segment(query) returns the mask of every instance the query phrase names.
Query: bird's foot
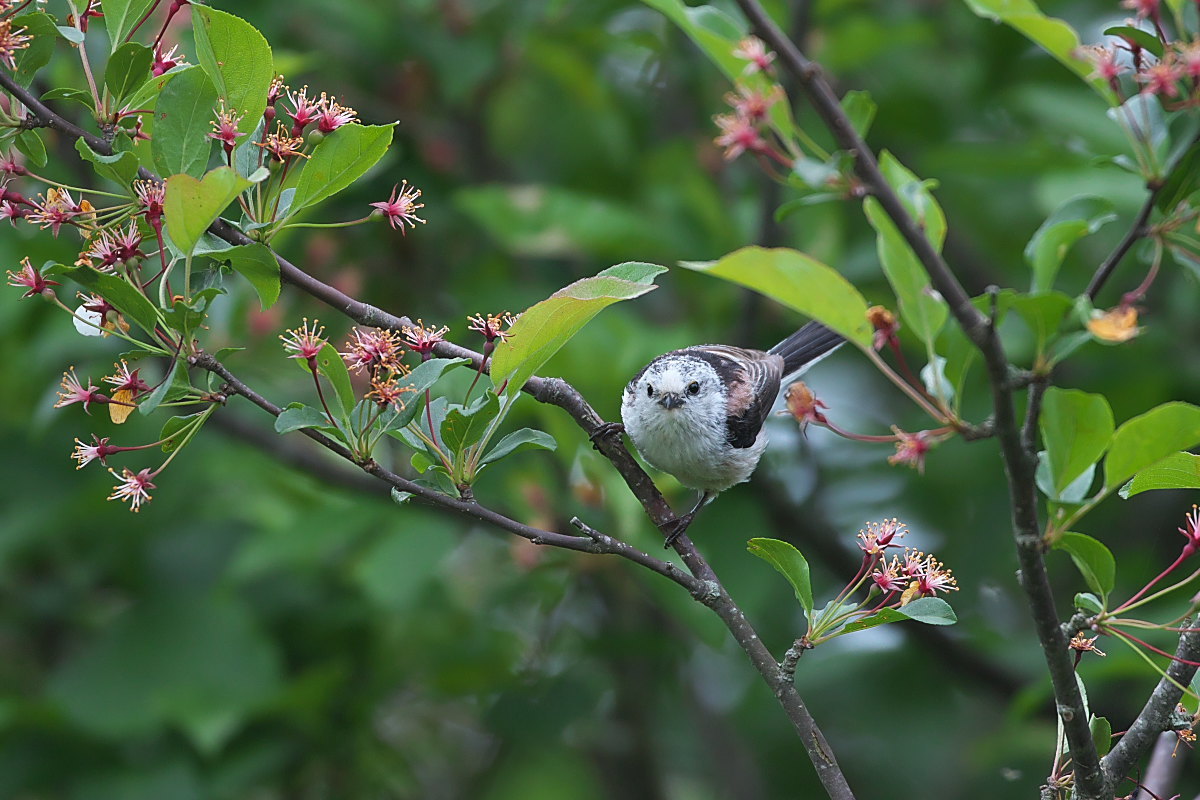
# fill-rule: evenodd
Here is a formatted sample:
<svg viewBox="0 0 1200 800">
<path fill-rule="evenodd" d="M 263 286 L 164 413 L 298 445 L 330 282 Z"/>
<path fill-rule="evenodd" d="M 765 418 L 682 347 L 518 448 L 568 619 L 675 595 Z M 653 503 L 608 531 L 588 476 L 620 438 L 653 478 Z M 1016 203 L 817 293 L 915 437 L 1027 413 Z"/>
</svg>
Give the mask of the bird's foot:
<svg viewBox="0 0 1200 800">
<path fill-rule="evenodd" d="M 664 526 L 664 531 L 668 534 L 664 544 L 664 549 L 669 549 L 673 546 L 680 536 L 684 534 L 692 522 L 695 516 L 694 510 L 681 517 L 677 517 L 671 522 Z"/>
<path fill-rule="evenodd" d="M 602 438 L 613 437 L 619 437 L 625 430 L 623 424 L 616 422 L 607 422 L 602 424 L 589 434 L 589 438 L 592 442 L 595 449 L 600 450 L 598 440 Z"/>
</svg>

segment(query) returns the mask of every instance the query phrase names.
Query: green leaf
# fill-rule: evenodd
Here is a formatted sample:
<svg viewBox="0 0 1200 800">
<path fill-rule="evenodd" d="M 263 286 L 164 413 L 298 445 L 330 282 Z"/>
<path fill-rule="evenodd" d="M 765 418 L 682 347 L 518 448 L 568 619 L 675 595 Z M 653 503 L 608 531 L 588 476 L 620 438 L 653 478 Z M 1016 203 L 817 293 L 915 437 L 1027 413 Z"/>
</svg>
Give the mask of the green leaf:
<svg viewBox="0 0 1200 800">
<path fill-rule="evenodd" d="M 47 163 L 47 153 L 45 145 L 37 131 L 33 130 L 23 130 L 18 133 L 13 141 L 17 149 L 26 156 L 31 164 L 37 167 L 44 167 Z"/>
<path fill-rule="evenodd" d="M 289 213 L 293 214 L 333 195 L 350 185 L 381 159 L 390 145 L 393 134 L 393 125 L 377 126 L 350 124 L 337 129 L 330 134 L 317 146 L 301 172 Z"/>
<path fill-rule="evenodd" d="M 1158 37 L 1147 31 L 1127 25 L 1107 27 L 1102 33 L 1107 36 L 1118 36 L 1135 43 L 1140 47 L 1152 53 L 1158 58 L 1162 58 L 1164 51 L 1163 43 Z"/>
<path fill-rule="evenodd" d="M 192 70 L 202 74 L 201 68 L 195 65 L 181 64 L 158 76 L 152 76 L 136 90 L 126 102 L 128 108 L 137 109 L 154 108 L 166 86 L 178 76 Z"/>
<path fill-rule="evenodd" d="M 897 609 L 898 613 L 914 621 L 932 625 L 950 625 L 957 623 L 957 618 L 951 606 L 945 601 L 940 598 L 930 596 L 916 599 Z"/>
<path fill-rule="evenodd" d="M 813 597 L 809 566 L 802 554 L 791 543 L 769 538 L 751 538 L 747 544 L 749 552 L 768 562 L 789 581 L 801 606 L 810 617 L 813 607 Z"/>
<path fill-rule="evenodd" d="M 261 33 L 246 21 L 234 15 L 205 6 L 193 3 L 191 7 L 198 62 L 211 81 L 226 109 L 241 115 L 239 130 L 246 133 L 255 130 L 265 109 L 268 90 L 275 75 L 271 48 Z"/>
<path fill-rule="evenodd" d="M 851 622 L 842 627 L 840 633 L 853 633 L 891 623 L 909 619 L 892 608 L 884 608 L 874 613 Z"/>
<path fill-rule="evenodd" d="M 932 188 L 936 187 L 936 181 L 922 180 L 904 166 L 889 151 L 882 151 L 879 162 L 880 170 L 889 184 L 896 192 L 906 209 L 924 232 L 935 250 L 941 251 L 946 233 L 946 221 L 944 213 L 932 193 Z"/>
<path fill-rule="evenodd" d="M 1048 456 L 1048 463 L 1055 490 L 1059 494 L 1103 455 L 1113 437 L 1114 423 L 1112 412 L 1107 401 L 1102 395 L 1051 387 L 1045 393 L 1039 425 Z"/>
<path fill-rule="evenodd" d="M 103 16 L 111 41 L 111 46 L 114 51 L 118 49 L 133 29 L 146 14 L 156 0 L 103 0 L 102 4 Z"/>
<path fill-rule="evenodd" d="M 769 249 L 753 246 L 740 249 L 714 262 L 681 262 L 680 266 L 713 275 L 757 291 L 784 305 L 819 321 L 864 349 L 870 347 L 873 335 L 871 327 L 866 318 L 867 303 L 857 289 L 834 269 L 801 252 L 784 248 Z"/>
<path fill-rule="evenodd" d="M 170 176 L 182 173 L 196 177 L 203 175 L 208 165 L 214 140 L 209 137 L 217 99 L 217 92 L 203 71 L 193 67 L 176 75 L 162 90 L 155 107 L 153 137 L 151 143 L 151 152 L 155 168 L 161 175 Z"/>
<path fill-rule="evenodd" d="M 26 48 L 16 52 L 15 57 L 16 68 L 13 72 L 14 79 L 21 87 L 29 87 L 36 73 L 50 61 L 53 55 L 56 42 L 60 35 L 53 19 L 43 11 L 24 14 L 12 19 L 11 30 L 24 29 L 24 34 L 33 37 Z"/>
<path fill-rule="evenodd" d="M 326 377 L 334 387 L 337 399 L 344 414 L 348 414 L 355 406 L 356 400 L 349 373 L 344 361 L 332 343 L 326 343 L 316 358 L 320 374 Z"/>
<path fill-rule="evenodd" d="M 1063 321 L 1074 306 L 1072 298 L 1060 292 L 1051 292 L 1027 295 L 1004 290 L 1001 294 L 1007 297 L 1010 308 L 1018 314 L 1034 334 L 1036 342 L 1036 352 L 1040 355 L 1044 354 L 1049 342 L 1056 337 Z"/>
<path fill-rule="evenodd" d="M 117 108 L 123 107 L 122 100 L 139 88 L 151 77 L 151 69 L 153 65 L 153 53 L 149 47 L 135 42 L 129 42 L 119 46 L 112 54 L 105 69 L 104 84 L 113 97 Z"/>
<path fill-rule="evenodd" d="M 173 437 L 179 432 L 192 423 L 202 412 L 198 412 L 191 414 L 171 417 L 164 424 L 160 432 L 159 439 L 164 441 L 162 451 L 169 454 L 177 449 L 179 441 Z"/>
<path fill-rule="evenodd" d="M 279 264 L 270 248 L 260 243 L 236 246 L 221 252 L 219 256 L 222 261 L 227 261 L 233 270 L 245 277 L 258 294 L 262 310 L 270 308 L 279 297 L 281 284 Z"/>
<path fill-rule="evenodd" d="M 241 192 L 253 185 L 229 167 L 218 167 L 199 180 L 185 174 L 172 175 L 166 182 L 166 196 L 164 206 L 165 217 L 170 238 L 177 247 L 186 254 L 191 254 L 207 229 Z"/>
<path fill-rule="evenodd" d="M 1068 532 L 1061 535 L 1055 543 L 1054 548 L 1068 553 L 1090 589 L 1105 601 L 1115 585 L 1115 575 L 1116 563 L 1111 551 L 1102 543 L 1094 538 L 1080 533 Z"/>
<path fill-rule="evenodd" d="M 1098 756 L 1102 758 L 1108 754 L 1112 746 L 1112 730 L 1111 723 L 1104 717 L 1099 717 L 1093 716 L 1089 722 L 1089 727 Z"/>
<path fill-rule="evenodd" d="M 1091 593 L 1077 593 L 1074 597 L 1074 604 L 1077 609 L 1089 614 L 1101 614 L 1104 610 L 1104 605 L 1097 596 Z"/>
<path fill-rule="evenodd" d="M 459 453 L 479 441 L 487 427 L 497 415 L 500 409 L 499 399 L 496 394 L 489 390 L 479 402 L 468 408 L 455 407 L 450 409 L 440 427 L 443 442 L 453 453 Z"/>
<path fill-rule="evenodd" d="M 1113 437 L 1105 464 L 1105 487 L 1107 492 L 1119 486 L 1139 471 L 1164 459 L 1178 451 L 1190 448 L 1200 443 L 1200 408 L 1184 402 L 1171 402 L 1159 406 L 1120 425 Z"/>
<path fill-rule="evenodd" d="M 90 292 L 98 294 L 149 333 L 153 333 L 159 321 L 156 307 L 142 294 L 135 289 L 126 281 L 116 276 L 101 273 L 90 267 L 65 267 L 61 273 L 78 283 Z"/>
<path fill-rule="evenodd" d="M 1084 196 L 1074 198 L 1061 205 L 1043 222 L 1025 247 L 1024 256 L 1033 271 L 1032 292 L 1049 292 L 1053 287 L 1057 273 L 1066 255 L 1074 244 L 1083 237 L 1094 233 L 1117 217 L 1113 203 L 1107 199 L 1094 196 Z"/>
<path fill-rule="evenodd" d="M 656 288 L 651 279 L 666 269 L 655 265 L 631 262 L 606 269 L 595 276 L 576 281 L 526 310 L 511 327 L 509 340 L 498 344 L 491 362 L 492 381 L 498 386 L 508 381 L 507 393 L 516 393 L 534 373 L 602 309 L 613 303 L 638 297 Z"/>
<path fill-rule="evenodd" d="M 1049 464 L 1048 454 L 1043 450 L 1038 453 L 1038 462 L 1035 477 L 1037 488 L 1045 494 L 1047 498 L 1053 502 L 1061 504 L 1082 504 L 1095 481 L 1097 464 L 1093 464 L 1083 471 L 1076 479 L 1060 490 L 1054 486 Z"/>
<path fill-rule="evenodd" d="M 41 96 L 42 101 L 65 100 L 71 102 L 76 102 L 94 112 L 94 101 L 89 91 L 71 87 L 57 87 L 47 91 Z"/>
<path fill-rule="evenodd" d="M 503 437 L 481 460 L 481 464 L 493 463 L 515 453 L 532 449 L 553 450 L 557 449 L 557 443 L 553 436 L 543 431 L 527 428 L 522 428 Z"/>
<path fill-rule="evenodd" d="M 1177 452 L 1151 466 L 1138 471 L 1134 477 L 1119 490 L 1120 497 L 1127 499 L 1144 491 L 1164 489 L 1200 489 L 1200 456 L 1186 452 Z"/>
<path fill-rule="evenodd" d="M 877 111 L 877 106 L 866 90 L 853 90 L 846 92 L 841 101 L 841 106 L 852 126 L 861 138 L 866 138 Z"/>
<path fill-rule="evenodd" d="M 152 393 L 138 403 L 138 409 L 141 414 L 148 415 L 158 408 L 163 401 L 170 389 L 180 365 L 180 361 L 177 359 L 172 361 L 166 375 Z M 185 367 L 183 371 L 185 376 L 187 371 Z"/>
<path fill-rule="evenodd" d="M 977 15 L 1007 24 L 1041 47 L 1063 65 L 1091 86 L 1107 100 L 1112 100 L 1112 92 L 1101 78 L 1093 77 L 1093 69 L 1090 63 L 1076 55 L 1081 43 L 1077 32 L 1068 24 L 1062 20 L 1045 16 L 1033 0 L 964 0 L 969 8 Z"/>
<path fill-rule="evenodd" d="M 92 164 L 94 170 L 99 176 L 107 178 L 118 184 L 127 190 L 138 174 L 139 164 L 136 154 L 130 151 L 117 152 L 112 155 L 104 155 L 96 153 L 81 136 L 75 143 L 75 149 L 84 160 Z"/>
<path fill-rule="evenodd" d="M 275 419 L 274 428 L 277 433 L 283 434 L 306 428 L 327 428 L 331 427 L 330 421 L 322 410 L 312 407 L 297 403 L 293 403 L 283 410 L 281 414 Z"/>
<path fill-rule="evenodd" d="M 899 300 L 899 309 L 903 320 L 919 339 L 931 345 L 947 320 L 949 314 L 947 304 L 933 289 L 926 271 L 893 222 L 874 197 L 864 199 L 864 210 L 868 220 L 877 233 L 877 252 L 887 278 Z"/>
</svg>

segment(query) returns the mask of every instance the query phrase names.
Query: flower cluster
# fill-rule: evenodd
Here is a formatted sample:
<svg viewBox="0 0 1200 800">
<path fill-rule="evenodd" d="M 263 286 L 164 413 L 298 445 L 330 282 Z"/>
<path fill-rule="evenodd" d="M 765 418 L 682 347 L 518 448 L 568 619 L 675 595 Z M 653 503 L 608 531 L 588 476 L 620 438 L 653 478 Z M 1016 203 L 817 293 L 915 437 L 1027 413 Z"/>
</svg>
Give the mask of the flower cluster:
<svg viewBox="0 0 1200 800">
<path fill-rule="evenodd" d="M 1124 0 L 1122 6 L 1136 13 L 1136 18 L 1126 21 L 1126 27 L 1141 30 L 1158 39 L 1158 44 L 1152 44 L 1132 34 L 1114 33 L 1111 44 L 1082 46 L 1075 56 L 1091 63 L 1093 67 L 1092 78 L 1103 80 L 1121 101 L 1135 93 L 1156 96 L 1171 108 L 1200 106 L 1200 36 L 1189 41 L 1171 40 L 1162 25 L 1160 0 Z"/>
<path fill-rule="evenodd" d="M 770 129 L 769 114 L 771 107 L 786 97 L 780 84 L 771 83 L 764 89 L 739 83 L 734 91 L 725 95 L 725 100 L 733 112 L 715 116 L 714 121 L 721 132 L 714 142 L 723 149 L 726 160 L 732 160 L 746 152 L 770 157 L 787 166 L 791 166 L 791 160 L 780 154 L 764 135 L 764 130 Z M 758 73 L 768 73 L 776 54 L 768 52 L 762 40 L 748 35 L 733 51 L 733 56 L 747 62 L 743 75 L 748 76 Z"/>
<path fill-rule="evenodd" d="M 895 518 L 867 522 L 857 535 L 857 545 L 863 554 L 858 571 L 832 602 L 813 619 L 805 639 L 813 645 L 846 632 L 847 624 L 873 617 L 886 609 L 902 609 L 919 598 L 932 597 L 958 590 L 957 581 L 950 570 L 934 556 L 913 548 L 903 546 L 900 542 L 908 533 L 907 526 Z M 894 550 L 903 550 L 897 554 L 888 554 Z"/>
</svg>

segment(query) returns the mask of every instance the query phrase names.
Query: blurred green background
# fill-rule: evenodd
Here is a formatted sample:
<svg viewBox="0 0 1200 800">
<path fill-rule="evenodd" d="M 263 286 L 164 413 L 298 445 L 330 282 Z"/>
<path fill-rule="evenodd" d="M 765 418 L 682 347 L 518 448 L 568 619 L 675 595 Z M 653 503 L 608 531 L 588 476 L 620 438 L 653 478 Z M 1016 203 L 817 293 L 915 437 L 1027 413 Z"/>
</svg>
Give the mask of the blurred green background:
<svg viewBox="0 0 1200 800">
<path fill-rule="evenodd" d="M 144 800 L 315 798 L 669 798 L 673 799 L 815 797 L 820 790 L 789 723 L 715 618 L 675 586 L 619 560 L 544 550 L 424 506 L 395 507 L 386 492 L 291 437 L 280 441 L 266 416 L 236 399 L 171 467 L 141 514 L 105 500 L 113 481 L 97 467 L 73 471 L 71 439 L 97 433 L 124 445 L 156 440 L 161 420 L 136 415 L 118 430 L 99 412 L 51 411 L 57 378 L 69 364 L 98 380 L 119 352 L 116 342 L 80 338 L 63 315 L 10 289 L 0 298 L 0 703 L 0 797 Z M 872 302 L 895 305 L 876 262 L 874 238 L 855 204 L 812 206 L 775 225 L 772 210 L 788 197 L 747 160 L 726 165 L 711 141 L 726 85 L 684 36 L 650 8 L 613 0 L 434 0 L 356 4 L 314 0 L 218 2 L 265 32 L 291 85 L 333 93 L 371 123 L 399 120 L 396 145 L 382 167 L 323 207 L 322 219 L 352 219 L 404 177 L 424 190 L 426 225 L 402 238 L 382 225 L 291 236 L 279 249 L 310 272 L 388 310 L 451 325 L 453 339 L 474 347 L 465 315 L 524 308 L 566 283 L 620 261 L 710 260 L 749 242 L 797 246 L 840 268 Z M 833 595 L 856 569 L 852 537 L 865 521 L 897 516 L 954 570 L 963 589 L 950 598 L 962 622 L 950 630 L 895 626 L 844 638 L 804 655 L 796 680 L 861 797 L 1031 798 L 1050 767 L 1055 727 L 1041 658 L 1016 585 L 1003 475 L 995 442 L 948 442 L 930 455 L 924 476 L 886 464 L 890 447 L 848 442 L 775 419 L 768 465 L 705 512 L 691 533 L 776 655 L 804 628 L 789 586 L 744 548 L 749 536 L 786 538 L 810 556 L 818 597 Z M 880 107 L 869 141 L 932 180 L 951 224 L 947 256 L 973 294 L 992 284 L 1027 288 L 1024 243 L 1059 202 L 1084 191 L 1109 197 L 1128 221 L 1143 198 L 1136 178 L 1093 159 L 1122 151 L 1122 138 L 1091 91 L 1012 31 L 976 18 L 959 2 L 827 0 L 770 5 L 829 69 L 839 90 L 868 89 Z M 623 381 L 653 355 L 701 340 L 767 347 L 802 323 L 792 314 L 712 278 L 672 269 L 650 296 L 606 310 L 543 371 L 571 380 L 607 419 L 616 419 Z M 658 536 L 606 464 L 561 411 L 524 400 L 510 423 L 551 430 L 560 449 L 507 460 L 478 484 L 480 499 L 522 520 L 564 531 L 573 514 L 658 554 Z M 1171 267 L 1145 301 L 1145 335 L 1118 348 L 1090 344 L 1056 374 L 1060 384 L 1108 394 L 1119 422 L 1167 399 L 1200 400 L 1196 277 Z M 228 365 L 278 403 L 311 399 L 302 375 L 285 361 L 276 334 L 316 315 L 341 339 L 348 323 L 292 289 L 265 315 L 235 281 L 212 323 L 211 342 L 248 344 Z M 1177 554 L 1177 528 L 1194 497 L 1162 492 L 1109 502 L 1085 527 L 1118 553 L 1118 594 L 1133 592 Z M 807 378 L 842 426 L 870 433 L 923 426 L 919 413 L 854 353 L 841 351 Z M 1110 656 L 1083 662 L 1093 708 L 1123 731 L 1156 677 L 1119 643 L 1100 641 Z M 4 263 L 75 258 L 71 232 L 54 241 L 23 226 L 0 238 Z M 1067 259 L 1059 286 L 1075 295 L 1124 229 L 1117 223 L 1080 244 Z M 1092 41 L 1126 14 L 1115 3 L 1045 2 Z M 1083 585 L 1064 554 L 1049 555 L 1063 610 Z M 1143 276 L 1138 256 L 1127 260 L 1097 304 L 1112 305 Z M 88 175 L 65 155 L 52 172 L 68 182 Z M 976 382 L 965 409 L 980 421 L 987 397 Z M 664 476 L 659 483 L 681 509 L 692 495 Z M 77 66 L 62 45 L 50 81 Z M 1011 341 L 1016 360 L 1029 356 L 1028 342 Z M 814 131 L 813 113 L 797 102 L 798 117 Z"/>
</svg>

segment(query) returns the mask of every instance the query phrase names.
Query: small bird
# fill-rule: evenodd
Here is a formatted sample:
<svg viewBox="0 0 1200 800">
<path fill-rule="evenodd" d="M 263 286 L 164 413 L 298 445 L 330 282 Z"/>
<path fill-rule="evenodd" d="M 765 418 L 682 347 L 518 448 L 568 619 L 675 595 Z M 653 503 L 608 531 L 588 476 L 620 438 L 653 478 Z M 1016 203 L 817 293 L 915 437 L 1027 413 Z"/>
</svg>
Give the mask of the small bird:
<svg viewBox="0 0 1200 800">
<path fill-rule="evenodd" d="M 696 506 L 679 520 L 665 543 L 669 547 L 686 529 L 698 511 L 721 492 L 750 478 L 768 444 L 764 424 L 784 380 L 813 364 L 845 342 L 839 334 L 813 321 L 766 352 L 724 345 L 700 345 L 672 351 L 655 358 L 633 377 L 624 390 L 621 412 L 624 428 L 641 455 L 653 466 L 676 477 L 684 485 L 701 492 Z"/>
</svg>

